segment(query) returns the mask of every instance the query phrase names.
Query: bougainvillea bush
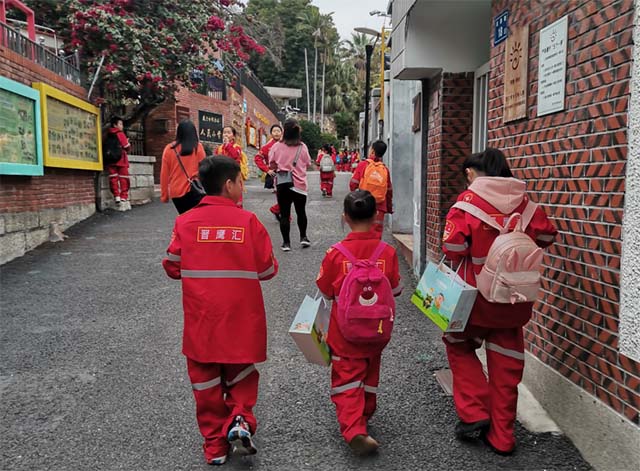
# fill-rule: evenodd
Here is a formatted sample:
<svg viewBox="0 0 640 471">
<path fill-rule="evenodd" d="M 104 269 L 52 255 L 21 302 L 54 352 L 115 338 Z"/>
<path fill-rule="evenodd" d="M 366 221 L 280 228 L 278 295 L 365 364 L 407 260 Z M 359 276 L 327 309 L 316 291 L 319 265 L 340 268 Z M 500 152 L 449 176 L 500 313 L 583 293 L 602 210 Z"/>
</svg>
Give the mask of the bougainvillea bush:
<svg viewBox="0 0 640 471">
<path fill-rule="evenodd" d="M 107 103 L 111 109 L 121 109 L 127 105 L 129 122 L 145 114 L 169 97 L 173 96 L 179 86 L 196 87 L 198 78 L 204 74 L 230 77 L 221 64 L 226 63 L 242 68 L 253 52 L 261 54 L 265 51 L 243 28 L 243 5 L 237 0 L 59 0 L 34 0 L 24 2 L 35 11 L 38 23 L 53 27 L 64 40 L 67 51 L 79 50 L 82 68 L 91 81 L 103 56 L 103 65 L 98 76 L 98 92 L 92 94 L 92 100 L 98 104 Z"/>
</svg>

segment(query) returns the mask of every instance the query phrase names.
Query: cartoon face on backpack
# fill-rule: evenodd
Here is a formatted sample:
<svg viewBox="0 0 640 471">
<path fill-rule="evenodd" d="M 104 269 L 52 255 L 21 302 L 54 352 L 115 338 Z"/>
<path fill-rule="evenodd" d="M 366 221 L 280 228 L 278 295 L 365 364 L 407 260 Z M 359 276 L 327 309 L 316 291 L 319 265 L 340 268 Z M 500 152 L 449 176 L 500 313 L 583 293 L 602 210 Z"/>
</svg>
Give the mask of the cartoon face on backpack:
<svg viewBox="0 0 640 471">
<path fill-rule="evenodd" d="M 371 306 L 377 303 L 378 299 L 378 295 L 374 292 L 374 287 L 370 284 L 364 286 L 360 295 L 359 301 L 362 306 Z"/>
</svg>

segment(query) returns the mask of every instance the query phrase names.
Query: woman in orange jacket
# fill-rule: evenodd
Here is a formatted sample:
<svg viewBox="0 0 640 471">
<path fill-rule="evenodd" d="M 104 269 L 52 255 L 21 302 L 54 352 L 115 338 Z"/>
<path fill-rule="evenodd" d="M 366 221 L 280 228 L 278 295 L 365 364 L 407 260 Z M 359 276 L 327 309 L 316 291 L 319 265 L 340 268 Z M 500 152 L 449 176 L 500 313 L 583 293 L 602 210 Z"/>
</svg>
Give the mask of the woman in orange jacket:
<svg viewBox="0 0 640 471">
<path fill-rule="evenodd" d="M 199 163 L 205 158 L 205 151 L 198 138 L 198 134 L 194 124 L 190 121 L 183 121 L 178 125 L 175 141 L 167 145 L 163 151 L 160 182 L 161 190 L 161 201 L 165 203 L 171 199 L 180 215 L 198 204 L 201 198 L 190 192 L 190 180 L 197 179 Z"/>
</svg>

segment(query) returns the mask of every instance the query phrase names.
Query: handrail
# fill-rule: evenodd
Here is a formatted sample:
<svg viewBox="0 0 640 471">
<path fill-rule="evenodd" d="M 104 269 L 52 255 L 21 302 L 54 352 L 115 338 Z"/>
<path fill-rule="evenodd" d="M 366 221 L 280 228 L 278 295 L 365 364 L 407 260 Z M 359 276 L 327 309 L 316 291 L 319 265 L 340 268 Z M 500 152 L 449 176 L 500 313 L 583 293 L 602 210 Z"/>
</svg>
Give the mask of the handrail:
<svg viewBox="0 0 640 471">
<path fill-rule="evenodd" d="M 4 23 L 0 23 L 0 46 L 3 46 L 25 57 L 70 81 L 81 86 L 81 75 L 79 67 L 77 54 L 72 55 L 75 65 L 52 53 L 42 46 L 32 41 Z"/>
</svg>

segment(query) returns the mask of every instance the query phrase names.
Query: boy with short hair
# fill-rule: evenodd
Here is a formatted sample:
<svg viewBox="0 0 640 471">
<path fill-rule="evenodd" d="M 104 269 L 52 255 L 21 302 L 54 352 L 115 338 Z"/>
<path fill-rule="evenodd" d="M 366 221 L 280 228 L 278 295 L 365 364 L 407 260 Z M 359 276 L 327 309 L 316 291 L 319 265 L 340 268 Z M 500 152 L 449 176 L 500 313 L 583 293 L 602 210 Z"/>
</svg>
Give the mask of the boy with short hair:
<svg viewBox="0 0 640 471">
<path fill-rule="evenodd" d="M 383 141 L 379 140 L 372 143 L 370 149 L 368 158 L 360 162 L 353 173 L 350 183 L 350 190 L 353 191 L 357 189 L 367 190 L 373 194 L 376 200 L 377 208 L 373 229 L 381 239 L 383 234 L 385 214 L 393 214 L 392 196 L 393 196 L 390 172 L 382 160 L 388 146 Z"/>
<path fill-rule="evenodd" d="M 257 425 L 253 410 L 257 400 L 259 376 L 254 364 L 266 361 L 266 319 L 260 282 L 275 277 L 279 266 L 273 254 L 271 240 L 267 231 L 254 214 L 237 207 L 243 191 L 243 181 L 239 164 L 229 157 L 216 156 L 206 158 L 200 163 L 199 176 L 207 194 L 195 208 L 177 217 L 171 240 L 163 266 L 169 277 L 182 280 L 184 318 L 183 353 L 187 358 L 187 367 L 195 398 L 197 422 L 204 439 L 204 455 L 208 464 L 219 465 L 225 464 L 230 447 L 234 453 L 247 455 L 257 453 L 252 441 Z"/>
</svg>

